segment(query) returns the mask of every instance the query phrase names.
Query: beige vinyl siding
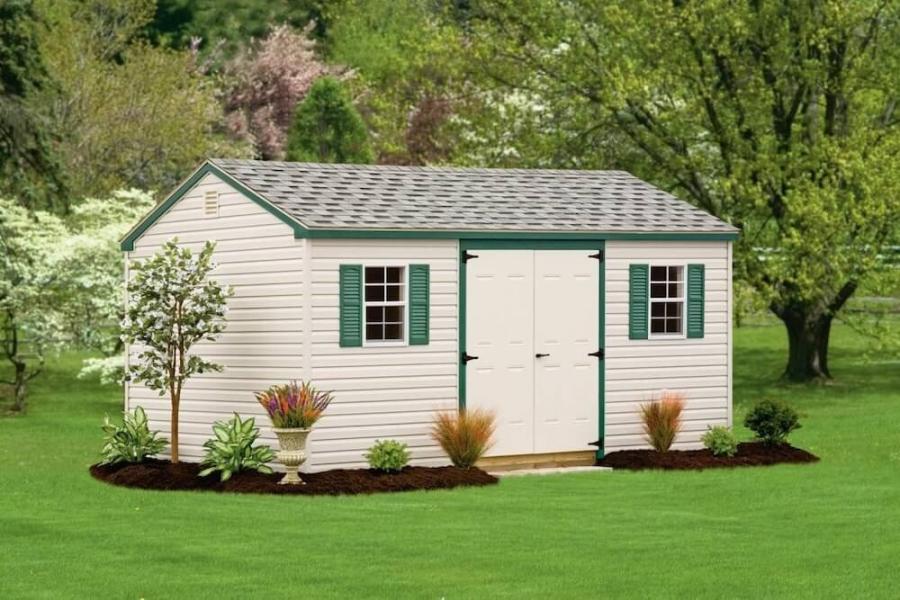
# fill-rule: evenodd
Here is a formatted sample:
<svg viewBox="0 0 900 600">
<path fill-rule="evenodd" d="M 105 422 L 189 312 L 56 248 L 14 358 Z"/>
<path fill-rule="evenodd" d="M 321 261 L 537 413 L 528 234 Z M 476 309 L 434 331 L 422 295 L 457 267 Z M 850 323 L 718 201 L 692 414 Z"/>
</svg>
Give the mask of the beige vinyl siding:
<svg viewBox="0 0 900 600">
<path fill-rule="evenodd" d="M 611 241 L 606 243 L 606 283 L 605 438 L 607 451 L 645 447 L 638 411 L 639 404 L 666 390 L 685 393 L 686 398 L 683 429 L 676 442 L 676 448 L 699 447 L 701 436 L 710 425 L 731 425 L 731 297 L 730 242 L 659 242 Z M 629 266 L 634 263 L 685 265 L 692 263 L 705 264 L 705 334 L 702 339 L 670 338 L 665 339 L 631 340 L 628 336 L 629 304 Z"/>
<path fill-rule="evenodd" d="M 252 394 L 274 383 L 303 378 L 306 358 L 306 283 L 304 278 L 307 241 L 294 239 L 291 228 L 214 176 L 208 174 L 137 240 L 128 260 L 142 259 L 153 254 L 163 243 L 176 236 L 180 242 L 197 252 L 206 240 L 217 241 L 214 260 L 218 265 L 212 276 L 221 282 L 233 286 L 235 294 L 228 302 L 227 328 L 216 341 L 197 344 L 192 351 L 225 367 L 222 372 L 195 375 L 185 386 L 180 408 L 181 454 L 184 460 L 198 460 L 202 455 L 202 443 L 212 435 L 211 425 L 215 421 L 229 418 L 233 412 L 256 417 L 265 441 L 277 447 L 268 418 Z M 129 385 L 126 390 L 127 406 L 143 405 L 151 419 L 151 426 L 169 436 L 170 399 L 140 385 Z M 207 216 L 204 212 L 204 196 L 209 191 L 218 192 L 218 216 Z M 136 349 L 131 348 L 129 360 L 133 362 Z"/>
<path fill-rule="evenodd" d="M 429 428 L 435 411 L 455 409 L 458 405 L 457 384 L 458 286 L 457 243 L 453 240 L 315 240 L 311 242 L 310 366 L 313 379 L 321 388 L 334 390 L 335 401 L 314 431 L 312 443 L 313 468 L 365 466 L 364 453 L 376 439 L 395 439 L 409 444 L 414 465 L 447 464 L 447 459 L 429 437 Z M 382 265 L 408 265 L 415 263 L 430 264 L 430 343 L 425 346 L 339 347 L 339 265 L 344 264 Z"/>
</svg>

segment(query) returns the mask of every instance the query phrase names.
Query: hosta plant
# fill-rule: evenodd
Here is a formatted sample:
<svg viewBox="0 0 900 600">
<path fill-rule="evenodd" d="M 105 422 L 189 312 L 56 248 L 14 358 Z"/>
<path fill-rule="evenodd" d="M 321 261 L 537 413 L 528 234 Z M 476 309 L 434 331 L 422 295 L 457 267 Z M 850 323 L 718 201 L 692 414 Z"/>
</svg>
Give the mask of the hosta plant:
<svg viewBox="0 0 900 600">
<path fill-rule="evenodd" d="M 162 452 L 168 443 L 167 439 L 158 437 L 158 433 L 150 431 L 147 417 L 144 409 L 138 406 L 131 413 L 123 412 L 123 422 L 119 424 L 111 422 L 109 415 L 105 416 L 102 428 L 104 433 L 104 444 L 101 450 L 102 459 L 101 464 L 134 463 L 140 462 L 145 458 Z"/>
<path fill-rule="evenodd" d="M 300 428 L 307 429 L 313 426 L 321 416 L 332 400 L 331 392 L 320 391 L 309 382 L 301 382 L 293 381 L 287 384 L 273 386 L 266 390 L 256 394 L 256 400 L 266 409 L 275 428 Z"/>
<path fill-rule="evenodd" d="M 395 440 L 376 440 L 375 444 L 369 449 L 365 456 L 371 468 L 375 470 L 386 472 L 397 472 L 407 465 L 410 457 L 410 453 L 406 444 Z"/>
<path fill-rule="evenodd" d="M 669 450 L 681 428 L 681 416 L 684 406 L 684 396 L 678 393 L 670 392 L 664 392 L 660 398 L 640 405 L 640 411 L 645 438 L 652 447 L 659 452 L 665 452 Z"/>
<path fill-rule="evenodd" d="M 205 453 L 201 466 L 205 467 L 198 475 L 205 476 L 218 471 L 222 481 L 226 481 L 234 474 L 242 471 L 253 470 L 263 473 L 272 473 L 272 469 L 265 464 L 274 459 L 274 452 L 267 446 L 258 446 L 254 445 L 260 434 L 253 418 L 242 421 L 239 415 L 235 413 L 231 420 L 216 422 L 213 426 L 214 437 L 204 443 Z"/>
<path fill-rule="evenodd" d="M 709 449 L 714 456 L 725 456 L 729 457 L 733 456 L 737 453 L 738 443 L 734 434 L 730 428 L 723 426 L 715 426 L 709 428 L 707 432 L 703 434 L 701 440 L 705 448 Z"/>
<path fill-rule="evenodd" d="M 495 418 L 493 413 L 479 409 L 470 410 L 464 409 L 457 412 L 438 413 L 432 425 L 432 437 L 442 448 L 456 467 L 471 468 L 493 444 L 493 436 L 495 429 Z"/>
</svg>

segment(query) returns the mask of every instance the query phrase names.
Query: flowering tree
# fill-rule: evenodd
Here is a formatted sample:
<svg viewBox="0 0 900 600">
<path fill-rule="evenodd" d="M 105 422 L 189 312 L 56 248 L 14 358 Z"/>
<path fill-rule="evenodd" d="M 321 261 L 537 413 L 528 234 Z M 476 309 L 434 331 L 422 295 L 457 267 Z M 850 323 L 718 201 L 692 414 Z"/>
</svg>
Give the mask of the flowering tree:
<svg viewBox="0 0 900 600">
<path fill-rule="evenodd" d="M 125 340 L 139 346 L 138 362 L 126 375 L 129 379 L 143 383 L 163 396 L 168 391 L 171 403 L 171 461 L 177 463 L 179 459 L 178 414 L 184 382 L 196 373 L 222 370 L 221 366 L 190 353 L 191 346 L 202 340 L 213 341 L 225 328 L 226 299 L 233 293 L 230 289 L 207 277 L 216 266 L 211 259 L 216 244 L 208 241 L 197 256 L 187 248 L 178 248 L 177 239 L 171 239 L 153 256 L 133 266 L 134 276 L 128 285 L 129 305 L 122 327 Z"/>
<path fill-rule="evenodd" d="M 44 212 L 30 212 L 10 200 L 0 199 L 0 351 L 13 368 L 12 379 L 2 381 L 13 387 L 14 395 L 12 411 L 23 412 L 26 407 L 27 384 L 42 371 L 45 356 L 48 351 L 59 347 L 66 340 L 59 310 L 61 278 L 67 276 L 67 271 L 58 267 L 67 250 L 67 246 L 59 242 L 66 237 L 66 228 L 59 218 Z"/>
<path fill-rule="evenodd" d="M 241 139 L 249 139 L 254 145 L 258 156 L 267 160 L 282 158 L 287 135 L 295 108 L 305 96 L 315 80 L 332 71 L 316 57 L 315 42 L 308 37 L 309 27 L 300 33 L 286 25 L 274 27 L 266 38 L 253 44 L 226 65 L 225 76 L 233 82 L 225 98 L 225 108 L 227 125 L 232 134 Z"/>
<path fill-rule="evenodd" d="M 60 308 L 69 337 L 79 347 L 102 354 L 102 358 L 86 359 L 80 377 L 97 373 L 103 383 L 121 382 L 124 365 L 119 325 L 123 317 L 124 287 L 122 280 L 123 263 L 119 240 L 139 218 L 153 207 L 154 201 L 149 193 L 133 189 L 114 192 L 110 198 L 87 199 L 74 206 L 67 220 L 69 234 L 63 243 L 69 249 L 60 266 L 71 275 L 64 280 L 63 302 Z"/>
</svg>

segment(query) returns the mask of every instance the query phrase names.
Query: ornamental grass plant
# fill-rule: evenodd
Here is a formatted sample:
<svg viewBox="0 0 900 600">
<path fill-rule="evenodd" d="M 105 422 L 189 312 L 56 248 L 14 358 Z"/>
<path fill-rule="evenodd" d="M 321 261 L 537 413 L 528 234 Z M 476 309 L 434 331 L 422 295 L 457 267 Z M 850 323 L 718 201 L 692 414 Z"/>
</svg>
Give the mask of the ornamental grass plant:
<svg viewBox="0 0 900 600">
<path fill-rule="evenodd" d="M 256 399 L 266 410 L 275 428 L 299 428 L 306 429 L 310 428 L 316 423 L 333 399 L 332 393 L 320 391 L 307 381 L 303 382 L 293 381 L 287 384 L 275 385 L 262 392 L 255 394 Z"/>
<path fill-rule="evenodd" d="M 495 417 L 493 413 L 480 409 L 469 410 L 463 409 L 458 412 L 443 412 L 436 415 L 432 425 L 432 437 L 442 448 L 456 467 L 469 468 L 473 466 L 493 444 L 493 436 L 495 429 Z"/>
<path fill-rule="evenodd" d="M 658 452 L 665 452 L 669 450 L 674 442 L 682 424 L 681 416 L 684 406 L 684 394 L 672 392 L 664 392 L 658 400 L 654 400 L 640 405 L 640 412 L 646 441 Z"/>
</svg>

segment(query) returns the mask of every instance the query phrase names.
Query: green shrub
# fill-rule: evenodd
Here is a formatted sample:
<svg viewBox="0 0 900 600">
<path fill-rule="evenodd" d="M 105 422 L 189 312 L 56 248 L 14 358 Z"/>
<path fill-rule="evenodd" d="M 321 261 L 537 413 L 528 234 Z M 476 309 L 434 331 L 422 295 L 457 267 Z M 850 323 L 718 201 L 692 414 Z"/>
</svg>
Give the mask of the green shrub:
<svg viewBox="0 0 900 600">
<path fill-rule="evenodd" d="M 375 444 L 368 451 L 365 456 L 371 468 L 379 471 L 390 472 L 398 472 L 409 463 L 410 454 L 407 445 L 395 440 L 376 440 Z"/>
<path fill-rule="evenodd" d="M 108 415 L 104 417 L 104 422 L 102 429 L 105 434 L 104 439 L 105 443 L 101 450 L 102 462 L 99 464 L 136 463 L 141 462 L 144 458 L 162 452 L 168 443 L 167 439 L 157 437 L 158 433 L 149 431 L 148 420 L 145 412 L 139 405 L 130 413 L 124 411 L 122 424 L 115 424 L 111 422 Z"/>
<path fill-rule="evenodd" d="M 786 404 L 770 400 L 764 400 L 755 405 L 747 415 L 744 422 L 745 426 L 754 432 L 759 439 L 768 444 L 785 443 L 788 435 L 793 431 L 800 428 L 799 417 L 796 411 Z"/>
<path fill-rule="evenodd" d="M 235 473 L 247 470 L 254 470 L 264 473 L 272 473 L 272 469 L 265 464 L 274 459 L 274 452 L 267 446 L 253 446 L 259 435 L 259 429 L 255 427 L 255 420 L 251 418 L 243 422 L 236 412 L 231 420 L 223 422 L 216 422 L 213 426 L 214 437 L 203 444 L 206 449 L 201 466 L 207 467 L 198 473 L 202 476 L 218 471 L 222 481 L 226 481 Z"/>
<path fill-rule="evenodd" d="M 704 446 L 712 452 L 716 456 L 726 456 L 730 457 L 736 455 L 738 443 L 734 434 L 729 427 L 721 426 L 716 426 L 711 428 L 701 437 Z"/>
</svg>

